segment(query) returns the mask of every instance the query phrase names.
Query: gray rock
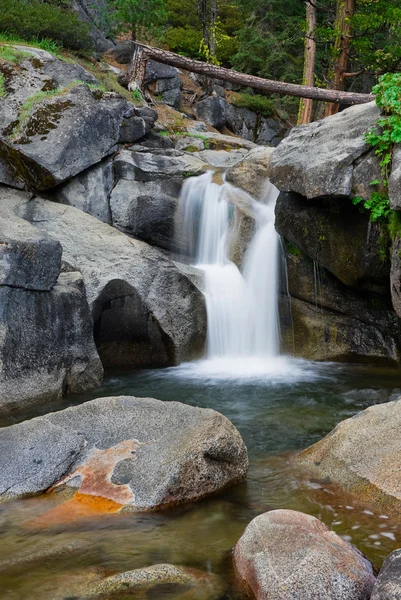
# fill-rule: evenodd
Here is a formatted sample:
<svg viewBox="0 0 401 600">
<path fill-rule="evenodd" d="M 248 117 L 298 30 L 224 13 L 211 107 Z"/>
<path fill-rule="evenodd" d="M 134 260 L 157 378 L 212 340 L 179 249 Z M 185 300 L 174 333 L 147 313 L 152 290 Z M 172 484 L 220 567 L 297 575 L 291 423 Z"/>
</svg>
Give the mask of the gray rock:
<svg viewBox="0 0 401 600">
<path fill-rule="evenodd" d="M 74 177 L 54 190 L 51 198 L 63 204 L 75 207 L 93 216 L 106 223 L 111 224 L 110 201 L 110 197 L 114 184 L 114 176 L 112 159 L 108 158 Z"/>
<path fill-rule="evenodd" d="M 217 129 L 221 129 L 226 124 L 228 103 L 224 99 L 217 97 L 207 97 L 206 99 L 201 101 L 196 104 L 195 108 L 198 118 Z"/>
<path fill-rule="evenodd" d="M 149 83 L 157 80 L 162 79 L 176 78 L 177 76 L 178 70 L 174 67 L 161 63 L 157 62 L 153 60 L 148 60 L 146 66 L 145 83 Z"/>
<path fill-rule="evenodd" d="M 110 51 L 110 53 L 116 61 L 120 64 L 129 64 L 131 61 L 134 53 L 135 47 L 135 42 L 130 40 L 124 40 L 117 43 L 115 47 Z"/>
<path fill-rule="evenodd" d="M 372 566 L 357 549 L 330 530 L 321 522 L 312 516 L 289 510 L 274 510 L 258 516 L 249 524 L 234 549 L 234 560 L 237 576 L 253 594 L 256 600 L 369 600 L 371 591 L 375 582 Z"/>
<path fill-rule="evenodd" d="M 230 223 L 229 233 L 227 239 L 227 254 L 230 260 L 233 262 L 241 269 L 243 265 L 246 252 L 254 236 L 256 227 L 255 222 L 254 206 L 253 199 L 246 194 L 241 194 L 238 189 L 237 193 L 229 194 L 226 199 L 233 204 L 234 208 Z"/>
<path fill-rule="evenodd" d="M 372 186 L 371 183 L 376 180 L 382 181 L 381 171 L 378 157 L 371 151 L 364 155 L 354 163 L 353 176 L 352 192 L 354 196 L 358 196 L 366 200 L 370 198 L 373 192 L 385 193 L 383 185 L 376 185 Z"/>
<path fill-rule="evenodd" d="M 328 202 L 309 202 L 300 195 L 292 193 L 281 193 L 276 203 L 276 228 L 278 232 L 295 245 L 305 254 L 327 269 L 343 283 L 349 286 L 368 289 L 388 295 L 388 286 L 390 266 L 385 257 L 389 243 L 388 238 L 375 223 L 370 222 L 368 214 L 362 214 L 349 200 Z M 276 155 L 274 150 L 271 160 Z"/>
<path fill-rule="evenodd" d="M 83 494 L 99 496 L 126 506 L 129 510 L 149 510 L 199 499 L 245 478 L 248 466 L 247 451 L 240 435 L 230 421 L 213 410 L 196 408 L 176 402 L 163 402 L 150 398 L 139 398 L 120 396 L 99 399 L 11 426 L 0 430 L 0 498 L 11 498 L 39 494 L 52 486 L 66 484 L 78 489 Z"/>
<path fill-rule="evenodd" d="M 106 1 L 102 0 L 73 0 L 72 7 L 78 14 L 81 20 L 82 20 L 88 24 L 90 28 L 89 33 L 89 37 L 92 47 L 98 54 L 102 54 L 114 47 L 114 43 L 110 38 L 109 26 L 107 22 L 108 18 L 108 9 Z"/>
<path fill-rule="evenodd" d="M 313 123 L 294 128 L 273 153 L 271 160 L 271 181 L 282 191 L 294 191 L 308 198 L 313 198 L 329 196 L 344 196 L 348 197 L 352 195 L 353 172 L 353 163 L 370 149 L 363 136 L 372 128 L 379 115 L 379 110 L 374 101 L 367 104 L 353 106 L 335 115 Z"/>
<path fill-rule="evenodd" d="M 44 291 L 50 291 L 54 286 L 60 274 L 62 249 L 60 243 L 50 238 L 22 219 L 15 216 L 13 212 L 15 204 L 21 201 L 29 202 L 31 196 L 0 186 L 0 286 L 10 286 L 27 290 Z"/>
<path fill-rule="evenodd" d="M 198 123 L 194 123 L 189 126 L 187 130 L 190 135 L 202 135 L 202 139 L 208 140 L 211 149 L 223 149 L 227 150 L 230 148 L 236 149 L 241 148 L 249 150 L 256 148 L 256 144 L 250 141 L 230 135 L 226 135 L 216 132 L 212 132 L 197 127 L 203 123 Z"/>
<path fill-rule="evenodd" d="M 209 165 L 218 168 L 227 169 L 237 164 L 240 160 L 244 158 L 246 151 L 240 149 L 236 150 L 227 151 L 223 150 L 203 150 L 195 154 Z"/>
<path fill-rule="evenodd" d="M 255 141 L 258 144 L 267 144 L 272 146 L 277 147 L 285 135 L 286 129 L 279 121 L 275 121 L 274 119 L 262 117 L 260 123 Z"/>
<path fill-rule="evenodd" d="M 269 169 L 270 159 L 273 149 L 271 148 L 256 147 L 249 152 L 243 159 L 234 166 L 228 169 L 226 176 L 227 181 L 238 187 L 242 188 L 250 194 L 255 199 L 260 200 L 264 193 L 266 185 L 266 181 L 269 175 Z"/>
<path fill-rule="evenodd" d="M 161 135 L 150 131 L 141 141 L 141 145 L 149 148 L 156 149 L 154 148 L 161 149 L 167 149 L 174 148 L 174 143 L 171 138 L 165 135 Z"/>
<path fill-rule="evenodd" d="M 371 596 L 371 600 L 400 600 L 401 596 L 401 579 L 400 575 L 401 569 L 401 550 L 399 549 L 393 552 L 387 557 L 382 566 Z"/>
<path fill-rule="evenodd" d="M 167 178 L 148 182 L 120 180 L 111 194 L 110 205 L 113 225 L 126 233 L 160 247 L 170 250 L 174 247 L 174 218 L 177 201 L 181 188 L 182 178 Z"/>
<path fill-rule="evenodd" d="M 199 151 L 204 150 L 204 141 L 199 138 L 188 136 L 176 136 L 176 140 L 175 147 L 177 150 L 184 151 Z"/>
<path fill-rule="evenodd" d="M 190 154 L 176 153 L 169 155 L 169 151 L 162 151 L 162 155 L 154 152 L 122 151 L 115 159 L 115 168 L 118 179 L 149 181 L 154 179 L 170 177 L 185 177 L 198 175 L 202 174 L 207 167 L 206 163 L 200 159 Z"/>
<path fill-rule="evenodd" d="M 0 329 L 2 333 L 0 347 L 0 416 L 10 415 L 14 417 L 55 401 L 68 391 L 83 392 L 99 385 L 102 381 L 103 371 L 93 339 L 93 326 L 85 294 L 84 285 L 80 273 L 65 273 L 60 275 L 57 283 L 50 292 L 27 291 L 23 289 L 4 286 L 0 286 Z M 53 456 L 57 457 L 57 444 L 61 442 L 60 432 L 53 438 L 49 431 L 48 448 L 51 447 Z M 30 463 L 35 455 L 31 452 Z M 29 455 L 29 444 L 25 450 Z"/>
<path fill-rule="evenodd" d="M 29 187 L 42 190 L 53 187 L 91 166 L 115 151 L 120 137 L 120 129 L 123 119 L 133 115 L 133 107 L 125 100 L 112 94 L 101 94 L 100 98 L 96 92 L 92 92 L 86 85 L 82 84 L 70 89 L 60 96 L 52 96 L 36 105 L 30 116 L 24 124 L 17 139 L 0 139 L 0 158 L 19 174 Z"/>
<path fill-rule="evenodd" d="M 298 459 L 309 471 L 331 479 L 352 493 L 364 503 L 375 504 L 387 513 L 394 511 L 399 512 L 401 508 L 401 476 L 399 466 L 399 460 L 401 441 L 399 434 L 401 423 L 401 399 L 370 407 L 351 418 L 341 422 L 331 433 L 315 444 L 299 454 Z"/>
<path fill-rule="evenodd" d="M 63 248 L 63 258 L 72 270 L 79 270 L 82 274 L 95 328 L 95 338 L 102 361 L 109 366 L 165 366 L 175 364 L 201 356 L 203 352 L 206 324 L 204 298 L 196 288 L 175 266 L 171 261 L 157 250 L 138 240 L 133 239 L 93 217 L 77 209 L 35 198 L 27 205 L 21 204 L 18 214 L 34 224 L 53 239 L 60 241 Z"/>
<path fill-rule="evenodd" d="M 401 210 L 401 145 L 396 145 L 393 155 L 391 172 L 388 183 L 388 190 L 390 202 L 390 207 L 394 210 Z"/>
<path fill-rule="evenodd" d="M 133 143 L 140 139 L 150 132 L 150 131 L 158 117 L 157 112 L 152 109 L 146 108 L 148 107 L 142 108 L 135 107 L 129 112 L 133 112 L 133 115 L 123 119 L 120 129 L 120 133 L 119 142 L 125 144 Z"/>
<path fill-rule="evenodd" d="M 239 108 L 227 103 L 226 112 L 226 126 L 234 133 L 247 140 L 255 142 L 258 117 L 256 113 L 246 108 Z"/>
<path fill-rule="evenodd" d="M 180 88 L 176 88 L 167 91 L 162 94 L 162 103 L 172 107 L 178 110 L 180 106 L 181 102 L 181 92 Z"/>
</svg>

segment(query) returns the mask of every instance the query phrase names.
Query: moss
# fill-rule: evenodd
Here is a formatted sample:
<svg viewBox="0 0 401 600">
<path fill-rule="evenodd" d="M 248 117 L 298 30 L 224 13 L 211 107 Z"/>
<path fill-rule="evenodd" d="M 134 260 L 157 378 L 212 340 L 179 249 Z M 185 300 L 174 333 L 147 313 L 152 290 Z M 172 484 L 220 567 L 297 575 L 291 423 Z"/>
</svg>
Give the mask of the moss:
<svg viewBox="0 0 401 600">
<path fill-rule="evenodd" d="M 30 60 L 31 63 L 35 69 L 39 69 L 43 68 L 44 64 L 41 60 L 35 57 L 32 57 Z"/>
<path fill-rule="evenodd" d="M 0 75 L 0 98 L 4 99 L 7 95 L 7 93 L 5 85 L 5 78 L 3 74 L 1 72 Z"/>
<path fill-rule="evenodd" d="M 187 152 L 197 152 L 198 150 L 198 148 L 197 147 L 193 145 L 189 145 L 186 149 Z"/>
<path fill-rule="evenodd" d="M 275 113 L 275 102 L 263 95 L 246 93 L 238 93 L 234 92 L 230 94 L 230 103 L 239 108 L 246 108 L 264 117 L 272 117 Z"/>
<path fill-rule="evenodd" d="M 9 62 L 17 64 L 21 62 L 26 58 L 30 58 L 30 54 L 16 49 L 9 45 L 0 45 L 0 59 Z"/>
<path fill-rule="evenodd" d="M 285 240 L 285 246 L 288 253 L 293 256 L 297 257 L 301 257 L 302 255 L 302 253 L 298 247 L 288 240 Z"/>
</svg>

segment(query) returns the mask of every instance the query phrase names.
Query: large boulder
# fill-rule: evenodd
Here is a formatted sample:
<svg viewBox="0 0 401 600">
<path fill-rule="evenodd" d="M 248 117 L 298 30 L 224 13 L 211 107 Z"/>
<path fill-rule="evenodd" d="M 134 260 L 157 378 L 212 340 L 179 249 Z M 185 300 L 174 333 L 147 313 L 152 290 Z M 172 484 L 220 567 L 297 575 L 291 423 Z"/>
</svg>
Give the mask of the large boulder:
<svg viewBox="0 0 401 600">
<path fill-rule="evenodd" d="M 160 150 L 136 147 L 135 150 L 124 150 L 119 153 L 115 160 L 115 169 L 117 178 L 130 180 L 147 181 L 169 177 L 179 177 L 184 178 L 201 174 L 207 169 L 207 165 L 204 161 L 190 153 L 185 153 L 172 149 Z"/>
<path fill-rule="evenodd" d="M 216 96 L 210 96 L 197 103 L 195 108 L 198 117 L 212 127 L 220 130 L 226 123 L 228 102 L 221 98 Z"/>
<path fill-rule="evenodd" d="M 93 340 L 93 325 L 86 298 L 84 285 L 80 272 L 61 273 L 56 284 L 50 292 L 27 291 L 21 288 L 0 286 L 0 329 L 2 333 L 0 347 L 0 415 L 18 417 L 23 413 L 34 411 L 39 407 L 57 401 L 65 392 L 84 392 L 100 385 L 103 377 L 103 369 Z"/>
<path fill-rule="evenodd" d="M 401 596 L 401 579 L 400 575 L 401 571 L 401 550 L 399 549 L 393 552 L 387 557 L 382 566 L 372 593 L 370 600 L 400 600 Z"/>
<path fill-rule="evenodd" d="M 272 154 L 270 176 L 273 183 L 282 191 L 299 193 L 309 199 L 318 197 L 341 196 L 349 197 L 353 195 L 354 162 L 370 150 L 364 136 L 374 125 L 380 113 L 374 101 L 366 104 L 353 106 L 333 116 L 305 125 L 294 128 Z"/>
<path fill-rule="evenodd" d="M 152 510 L 199 499 L 244 479 L 248 468 L 247 451 L 240 435 L 231 422 L 222 415 L 210 409 L 195 408 L 178 402 L 164 402 L 150 398 L 120 397 L 102 398 L 14 425 L 0 430 L 0 497 L 6 499 L 39 494 L 53 486 L 68 485 L 85 495 L 101 497 L 132 510 Z"/>
<path fill-rule="evenodd" d="M 184 360 L 191 360 L 203 354 L 206 326 L 206 315 L 203 295 L 173 263 L 156 249 L 141 241 L 130 238 L 116 229 L 77 209 L 39 199 L 24 202 L 23 193 L 20 197 L 20 204 L 15 210 L 19 216 L 34 224 L 52 239 L 60 242 L 63 248 L 63 259 L 69 269 L 81 272 L 85 283 L 87 296 L 95 328 L 95 339 L 104 364 L 118 366 L 126 365 L 159 366 L 175 365 Z"/>
<path fill-rule="evenodd" d="M 281 304 L 281 315 L 282 351 L 313 360 L 330 360 L 350 362 L 369 362 L 398 365 L 401 357 L 400 341 L 401 337 L 401 322 L 381 297 L 371 293 L 363 295 L 359 292 L 347 287 L 325 269 L 303 254 L 298 248 L 286 242 L 287 278 L 288 290 L 291 297 L 290 307 L 285 300 L 285 288 Z"/>
<path fill-rule="evenodd" d="M 114 152 L 119 142 L 131 143 L 148 133 L 157 115 L 148 109 L 138 109 L 115 93 L 104 93 L 97 89 L 91 89 L 85 84 L 78 84 L 73 82 L 52 94 L 31 99 L 31 104 L 22 115 L 18 111 L 18 118 L 10 123 L 0 139 L 0 162 L 5 165 L 2 170 L 6 173 L 6 183 L 10 183 L 10 172 L 15 180 L 24 182 L 30 188 L 43 190 L 56 186 L 100 161 Z M 14 111 L 15 103 L 7 97 L 5 101 L 6 105 L 11 104 Z"/>
<path fill-rule="evenodd" d="M 338 483 L 365 502 L 373 503 L 388 511 L 394 510 L 399 512 L 401 508 L 401 478 L 399 466 L 399 458 L 401 450 L 401 441 L 399 433 L 401 425 L 401 399 L 370 407 L 351 418 L 341 422 L 329 435 L 299 454 L 298 461 L 311 471 Z"/>
<path fill-rule="evenodd" d="M 256 147 L 248 152 L 243 159 L 227 170 L 226 176 L 226 180 L 234 185 L 243 189 L 249 193 L 255 199 L 260 200 L 263 196 L 266 186 L 266 182 L 269 175 L 269 167 L 270 159 L 273 149 L 265 147 Z"/>
<path fill-rule="evenodd" d="M 276 510 L 257 516 L 247 527 L 234 549 L 234 561 L 237 574 L 239 579 L 257 600 L 316 600 L 368 600 L 375 581 L 371 565 L 356 548 L 341 538 L 317 519 L 309 515 L 291 510 Z"/>
<path fill-rule="evenodd" d="M 88 35 L 92 46 L 96 53 L 102 54 L 114 47 L 114 43 L 110 37 L 110 27 L 108 21 L 110 11 L 105 0 L 72 0 L 72 7 L 77 13 L 82 21 L 86 22 L 89 27 L 89 31 Z"/>
<path fill-rule="evenodd" d="M 368 289 L 388 296 L 390 264 L 387 256 L 389 241 L 387 233 L 376 224 L 369 221 L 369 215 L 360 212 L 351 202 L 343 201 L 312 202 L 295 193 L 281 193 L 276 203 L 276 228 L 278 232 L 295 245 L 305 254 L 332 273 L 343 283 L 348 286 Z"/>
<path fill-rule="evenodd" d="M 111 224 L 110 197 L 114 184 L 114 174 L 112 158 L 107 158 L 92 167 L 80 173 L 52 191 L 50 197 L 51 199 L 66 205 L 75 207 L 93 216 L 106 223 Z"/>
</svg>

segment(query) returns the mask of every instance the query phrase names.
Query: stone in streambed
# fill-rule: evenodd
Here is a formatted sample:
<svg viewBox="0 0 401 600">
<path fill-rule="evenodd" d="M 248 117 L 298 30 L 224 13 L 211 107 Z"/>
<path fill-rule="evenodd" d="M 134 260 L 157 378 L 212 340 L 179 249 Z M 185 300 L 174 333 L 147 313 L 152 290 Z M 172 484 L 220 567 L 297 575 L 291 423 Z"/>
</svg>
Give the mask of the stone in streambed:
<svg viewBox="0 0 401 600">
<path fill-rule="evenodd" d="M 234 549 L 234 562 L 238 578 L 257 600 L 368 600 L 375 581 L 371 565 L 357 549 L 330 530 L 316 518 L 296 511 L 286 510 L 275 510 L 256 517 L 247 527 Z"/>
<path fill-rule="evenodd" d="M 349 419 L 342 421 L 331 433 L 315 444 L 299 454 L 298 461 L 311 472 L 321 477 L 326 477 L 339 484 L 362 501 L 379 506 L 381 510 L 399 513 L 401 509 L 401 474 L 399 465 L 401 452 L 401 439 L 399 434 L 401 426 L 401 398 L 394 401 L 372 406 Z"/>
<path fill-rule="evenodd" d="M 196 500 L 244 479 L 248 468 L 247 451 L 239 433 L 228 419 L 213 410 L 196 408 L 179 403 L 123 396 L 99 399 L 15 425 L 0 430 L 0 498 L 6 499 L 38 494 L 55 485 L 66 484 L 78 490 L 80 494 L 105 498 L 133 510 L 150 510 Z"/>
<path fill-rule="evenodd" d="M 387 557 L 382 566 L 372 593 L 370 600 L 401 600 L 401 550 L 397 549 Z"/>
</svg>

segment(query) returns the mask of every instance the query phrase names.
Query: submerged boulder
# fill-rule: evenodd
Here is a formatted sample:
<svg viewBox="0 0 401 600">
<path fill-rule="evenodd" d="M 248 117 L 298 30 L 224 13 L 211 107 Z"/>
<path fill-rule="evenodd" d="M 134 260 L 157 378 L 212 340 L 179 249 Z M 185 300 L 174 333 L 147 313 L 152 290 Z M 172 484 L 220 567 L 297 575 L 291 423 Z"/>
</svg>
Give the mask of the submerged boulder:
<svg viewBox="0 0 401 600">
<path fill-rule="evenodd" d="M 370 147 L 363 136 L 372 128 L 379 116 L 380 112 L 374 101 L 366 104 L 353 106 L 333 116 L 305 125 L 294 128 L 273 153 L 271 158 L 270 173 L 271 180 L 280 191 L 296 192 L 309 199 L 330 196 L 338 197 L 343 196 L 348 197 L 353 195 L 354 162 L 369 151 Z"/>
<path fill-rule="evenodd" d="M 0 498 L 6 499 L 39 494 L 52 486 L 65 484 L 79 490 L 80 494 L 101 497 L 132 510 L 149 510 L 196 500 L 244 479 L 248 468 L 247 451 L 239 433 L 228 419 L 213 410 L 196 408 L 178 402 L 164 402 L 150 398 L 120 397 L 102 398 L 14 425 L 0 430 Z"/>
<path fill-rule="evenodd" d="M 370 407 L 351 418 L 341 422 L 329 435 L 299 454 L 298 461 L 312 472 L 336 482 L 365 502 L 374 503 L 385 510 L 399 512 L 401 508 L 401 477 L 399 465 L 399 458 L 401 451 L 401 441 L 399 433 L 401 425 L 401 399 Z"/>
<path fill-rule="evenodd" d="M 22 198 L 17 213 L 33 224 L 52 239 L 60 242 L 63 248 L 63 259 L 70 270 L 80 271 L 85 282 L 86 292 L 94 324 L 95 338 L 103 364 L 113 366 L 168 366 L 200 357 L 203 352 L 206 330 L 206 315 L 203 295 L 184 274 L 177 269 L 173 262 L 156 249 L 141 241 L 128 237 L 116 229 L 77 209 L 39 199 L 24 203 Z"/>
<path fill-rule="evenodd" d="M 370 600 L 400 600 L 401 596 L 401 550 L 399 549 L 393 552 L 387 557 L 382 566 L 372 593 Z"/>
<path fill-rule="evenodd" d="M 368 600 L 375 581 L 372 566 L 357 549 L 330 530 L 321 522 L 312 516 L 289 510 L 275 510 L 256 517 L 247 527 L 234 549 L 234 562 L 238 578 L 257 600 L 316 600 Z"/>
</svg>

